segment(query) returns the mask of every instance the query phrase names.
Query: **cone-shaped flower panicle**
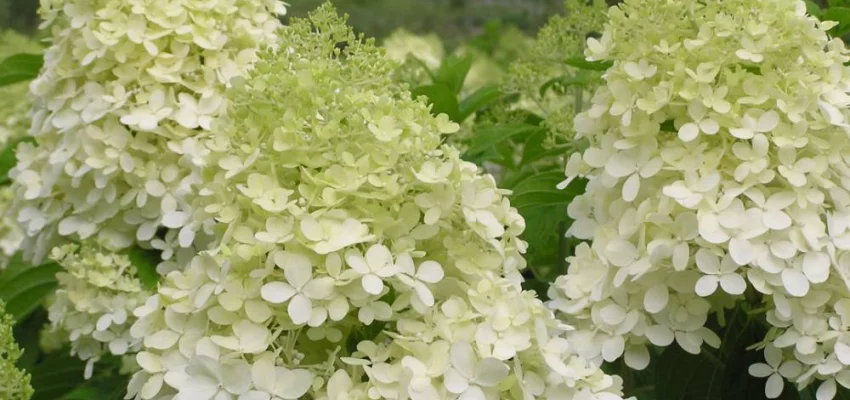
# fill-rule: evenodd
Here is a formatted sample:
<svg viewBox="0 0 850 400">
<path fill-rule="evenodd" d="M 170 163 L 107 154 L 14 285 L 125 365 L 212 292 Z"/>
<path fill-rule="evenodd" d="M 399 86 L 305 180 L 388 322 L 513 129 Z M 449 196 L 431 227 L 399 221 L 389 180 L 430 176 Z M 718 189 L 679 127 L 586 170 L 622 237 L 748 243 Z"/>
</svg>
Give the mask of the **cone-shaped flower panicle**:
<svg viewBox="0 0 850 400">
<path fill-rule="evenodd" d="M 198 191 L 198 168 L 204 165 L 204 151 L 195 137 L 210 129 L 212 120 L 226 108 L 223 94 L 231 79 L 246 74 L 260 47 L 273 44 L 279 24 L 276 14 L 286 11 L 276 0 L 154 0 L 109 1 L 105 0 L 42 0 L 40 12 L 52 40 L 40 76 L 30 84 L 34 105 L 30 134 L 35 142 L 21 145 L 17 150 L 18 163 L 11 173 L 17 199 L 13 214 L 26 233 L 25 253 L 37 262 L 59 243 L 92 238 L 107 248 L 122 249 L 137 243 L 148 243 L 164 233 L 168 247 L 190 255 L 197 237 L 205 235 L 203 222 L 192 219 L 191 196 Z"/>
<path fill-rule="evenodd" d="M 832 24 L 807 15 L 804 1 L 768 0 L 694 1 L 628 0 L 608 12 L 610 20 L 600 37 L 588 39 L 587 59 L 613 61 L 588 110 L 576 118 L 577 135 L 589 141 L 589 148 L 570 157 L 566 175 L 589 178 L 586 194 L 577 197 L 568 209 L 574 222 L 568 234 L 593 241 L 578 247 L 568 272 L 551 287 L 552 307 L 577 326 L 568 336 L 587 359 L 612 361 L 621 357 L 632 367 L 642 369 L 649 363 L 648 345 L 666 346 L 674 342 L 690 353 L 698 353 L 703 345 L 718 347 L 720 338 L 704 326 L 707 318 L 745 297 L 763 302 L 767 322 L 774 327 L 762 344 L 768 362 L 752 369 L 755 376 L 770 377 L 766 392 L 771 398 L 780 395 L 783 378 L 803 387 L 814 381 L 824 381 L 817 399 L 831 399 L 837 383 L 850 385 L 850 307 L 850 207 L 850 110 L 850 68 L 844 65 L 850 59 L 842 41 L 826 34 Z"/>
<path fill-rule="evenodd" d="M 525 223 L 489 175 L 482 175 L 474 164 L 461 161 L 455 149 L 441 144 L 441 136 L 459 129 L 443 115 L 434 118 L 423 100 L 415 100 L 389 77 L 394 66 L 372 42 L 357 38 L 328 5 L 281 30 L 279 48 L 262 53 L 252 72 L 227 94 L 228 110 L 199 141 L 209 161 L 200 176 L 204 188 L 191 206 L 215 219 L 220 238 L 210 250 L 199 253 L 183 270 L 171 272 L 145 306 L 138 308 L 131 335 L 143 341 L 137 360 L 142 369 L 133 377 L 128 395 L 138 399 L 387 399 L 619 399 L 620 381 L 580 357 L 561 333 L 566 329 L 533 293 L 521 291 L 524 244 L 518 237 Z"/>
</svg>

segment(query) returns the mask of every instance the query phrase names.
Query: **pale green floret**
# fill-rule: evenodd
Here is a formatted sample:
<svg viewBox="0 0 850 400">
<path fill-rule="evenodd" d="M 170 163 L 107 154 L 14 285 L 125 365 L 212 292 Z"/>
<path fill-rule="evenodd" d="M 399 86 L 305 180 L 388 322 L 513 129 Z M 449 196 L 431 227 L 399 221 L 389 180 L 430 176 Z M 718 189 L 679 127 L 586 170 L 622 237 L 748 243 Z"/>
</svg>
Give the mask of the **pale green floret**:
<svg viewBox="0 0 850 400">
<path fill-rule="evenodd" d="M 568 65 L 564 62 L 571 58 L 582 58 L 587 37 L 600 33 L 607 18 L 605 14 L 606 5 L 604 0 L 566 0 L 564 4 L 564 16 L 554 16 L 539 32 L 535 43 L 513 63 L 503 85 L 505 91 L 520 93 L 522 96 L 517 108 L 528 110 L 543 116 L 550 133 L 547 144 L 573 139 L 575 133 L 573 122 L 576 115 L 589 101 L 590 94 L 601 83 L 600 72 L 579 69 Z"/>
<path fill-rule="evenodd" d="M 230 108 L 202 141 L 210 153 L 197 206 L 216 220 L 220 239 L 213 250 L 202 252 L 183 270 L 169 273 L 157 293 L 134 313 L 140 317 L 130 332 L 144 344 L 136 359 L 143 370 L 134 376 L 128 392 L 135 399 L 207 400 L 218 397 L 242 400 L 277 399 L 476 399 L 480 400 L 558 398 L 582 400 L 619 400 L 620 381 L 574 354 L 572 346 L 560 336 L 564 328 L 532 293 L 520 290 L 524 243 L 516 237 L 525 229 L 523 220 L 488 175 L 481 175 L 474 164 L 461 161 L 455 149 L 441 144 L 441 136 L 459 129 L 444 116 L 432 117 L 425 103 L 415 100 L 388 76 L 395 67 L 371 41 L 359 40 L 328 5 L 281 31 L 279 48 L 262 53 L 251 74 L 228 93 Z"/>
<path fill-rule="evenodd" d="M 445 51 L 442 41 L 436 34 L 418 35 L 412 33 L 404 29 L 399 29 L 394 32 L 385 39 L 382 44 L 386 52 L 386 56 L 391 60 L 402 63 L 408 60 L 408 57 L 415 57 L 432 70 L 436 70 L 440 65 L 445 55 Z"/>
<path fill-rule="evenodd" d="M 48 315 L 54 335 L 60 334 L 70 338 L 72 354 L 88 362 L 84 377 L 91 377 L 94 364 L 106 354 L 121 356 L 138 352 L 142 342 L 131 336 L 129 330 L 135 319 L 132 314 L 151 295 L 143 287 L 128 256 L 106 252 L 89 242 L 82 245 L 64 245 L 53 249 L 49 257 L 64 269 L 57 274 L 58 288 L 48 307 Z"/>
<path fill-rule="evenodd" d="M 807 15 L 804 1 L 765 0 L 692 1 L 628 0 L 608 13 L 610 19 L 601 37 L 588 39 L 587 59 L 613 61 L 588 110 L 576 118 L 577 137 L 589 140 L 589 149 L 571 156 L 566 169 L 568 177 L 587 176 L 587 192 L 570 204 L 571 236 L 594 241 L 578 248 L 567 273 L 551 287 L 552 306 L 578 328 L 568 335 L 585 357 L 600 362 L 624 358 L 627 365 L 640 370 L 650 363 L 647 345 L 666 346 L 674 342 L 690 353 L 699 353 L 703 344 L 718 347 L 721 339 L 704 325 L 710 315 L 744 297 L 763 299 L 771 329 L 762 344 L 767 362 L 751 366 L 751 375 L 767 378 L 766 395 L 775 399 L 783 390 L 783 378 L 800 388 L 819 380 L 818 400 L 831 399 L 838 384 L 850 388 L 850 190 L 850 109 L 850 56 L 842 41 L 825 33 L 834 25 Z"/>
<path fill-rule="evenodd" d="M 13 328 L 14 322 L 9 314 L 5 314 L 5 304 L 0 300 L 0 398 L 7 400 L 27 400 L 31 398 L 33 394 L 33 390 L 30 384 L 30 375 L 24 371 L 17 368 L 15 364 L 22 355 L 22 350 L 20 349 L 13 336 Z"/>
</svg>

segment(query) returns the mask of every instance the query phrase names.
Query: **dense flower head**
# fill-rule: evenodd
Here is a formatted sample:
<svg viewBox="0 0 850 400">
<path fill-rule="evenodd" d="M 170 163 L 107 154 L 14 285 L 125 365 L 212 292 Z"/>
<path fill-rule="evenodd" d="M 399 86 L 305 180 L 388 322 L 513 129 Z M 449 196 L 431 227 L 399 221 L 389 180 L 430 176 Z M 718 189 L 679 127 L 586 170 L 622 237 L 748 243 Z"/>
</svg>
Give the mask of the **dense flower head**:
<svg viewBox="0 0 850 400">
<path fill-rule="evenodd" d="M 275 14 L 284 12 L 283 4 L 273 0 L 154 0 L 42 0 L 40 12 L 45 26 L 51 30 L 52 44 L 46 52 L 44 68 L 30 86 L 34 99 L 33 121 L 30 132 L 36 142 L 18 147 L 18 166 L 12 171 L 18 203 L 14 211 L 28 238 L 26 253 L 37 261 L 53 247 L 69 240 L 95 240 L 107 248 L 120 249 L 157 238 L 158 230 L 179 230 L 180 240 L 166 241 L 170 249 L 191 255 L 197 232 L 203 233 L 203 225 L 191 219 L 190 198 L 198 181 L 197 168 L 204 163 L 203 154 L 194 136 L 210 128 L 211 120 L 225 108 L 223 92 L 231 79 L 242 75 L 249 69 L 258 47 L 273 44 L 276 30 L 280 24 Z"/>
<path fill-rule="evenodd" d="M 587 192 L 572 203 L 568 212 L 575 221 L 568 233 L 594 242 L 578 247 L 569 271 L 551 287 L 552 307 L 574 319 L 576 328 L 569 336 L 587 358 L 612 361 L 623 356 L 630 366 L 643 369 L 649 361 L 648 344 L 665 346 L 675 342 L 688 352 L 698 353 L 703 344 L 718 347 L 720 339 L 705 326 L 708 315 L 745 296 L 763 300 L 771 330 L 760 346 L 768 362 L 751 367 L 752 375 L 769 378 L 765 393 L 774 398 L 782 391 L 782 377 L 801 388 L 819 379 L 818 400 L 833 397 L 837 383 L 850 388 L 850 302 L 850 267 L 848 167 L 850 120 L 850 69 L 844 64 L 850 59 L 842 41 L 825 33 L 833 24 L 807 15 L 804 1 L 768 0 L 690 1 L 628 0 L 612 9 L 603 35 L 588 40 L 587 59 L 614 61 L 589 109 L 576 119 L 577 136 L 589 140 L 588 150 L 570 157 L 566 175 L 588 177 Z"/>
<path fill-rule="evenodd" d="M 14 322 L 9 314 L 5 314 L 5 304 L 0 300 L 0 398 L 11 400 L 27 400 L 31 398 L 33 394 L 33 390 L 30 384 L 30 375 L 24 371 L 16 367 L 15 363 L 22 356 L 23 352 L 16 342 L 13 336 L 13 326 Z"/>
<path fill-rule="evenodd" d="M 87 361 L 86 378 L 91 377 L 94 365 L 105 353 L 120 356 L 138 351 L 142 341 L 131 336 L 129 330 L 134 320 L 133 311 L 144 303 L 151 293 L 144 289 L 128 256 L 100 250 L 94 245 L 87 243 L 81 246 L 72 244 L 55 247 L 49 257 L 63 268 L 57 275 L 58 287 L 50 302 L 48 313 L 52 333 L 69 337 L 72 354 Z"/>
<path fill-rule="evenodd" d="M 183 269 L 169 273 L 155 295 L 134 312 L 138 319 L 130 333 L 144 344 L 136 359 L 142 369 L 130 382 L 129 396 L 144 399 L 204 400 L 225 398 L 242 400 L 295 399 L 532 399 L 537 398 L 618 399 L 619 381 L 579 357 L 560 333 L 566 329 L 538 299 L 520 289 L 524 243 L 517 238 L 525 223 L 490 176 L 480 174 L 475 165 L 460 160 L 455 149 L 441 144 L 441 136 L 459 129 L 443 115 L 432 117 L 427 106 L 389 79 L 394 66 L 372 42 L 357 38 L 330 6 L 325 7 L 281 30 L 279 48 L 263 53 L 251 73 L 228 92 L 229 110 L 200 141 L 209 154 L 197 207 L 215 218 L 220 239 L 212 249 L 200 253 Z"/>
</svg>

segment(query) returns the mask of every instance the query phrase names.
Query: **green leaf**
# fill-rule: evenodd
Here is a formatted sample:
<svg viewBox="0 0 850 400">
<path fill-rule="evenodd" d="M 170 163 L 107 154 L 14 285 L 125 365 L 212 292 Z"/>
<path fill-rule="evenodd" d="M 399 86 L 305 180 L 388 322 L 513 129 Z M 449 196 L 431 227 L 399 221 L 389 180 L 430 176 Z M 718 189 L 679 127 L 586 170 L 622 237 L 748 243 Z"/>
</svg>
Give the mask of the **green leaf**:
<svg viewBox="0 0 850 400">
<path fill-rule="evenodd" d="M 6 184 L 10 182 L 9 171 L 17 164 L 16 153 L 17 146 L 24 142 L 35 143 L 35 138 L 28 136 L 15 139 L 8 142 L 4 149 L 0 153 L 0 185 Z"/>
<path fill-rule="evenodd" d="M 584 192 L 587 181 L 580 179 L 576 179 L 568 185 L 565 189 L 561 190 L 557 188 L 558 184 L 567 179 L 562 170 L 555 170 L 533 175 L 525 179 L 518 183 L 511 189 L 513 192 L 510 198 L 512 205 L 518 208 L 545 205 L 552 205 L 559 204 L 566 205 L 570 203 L 574 197 Z"/>
<path fill-rule="evenodd" d="M 482 129 L 475 131 L 466 154 L 473 155 L 483 152 L 504 141 L 515 136 L 522 135 L 529 135 L 542 128 L 533 125 L 523 124 L 510 124 L 506 125 L 499 125 Z"/>
<path fill-rule="evenodd" d="M 40 357 L 41 351 L 39 340 L 39 333 L 44 326 L 48 323 L 47 312 L 42 308 L 37 308 L 27 317 L 21 321 L 15 321 L 13 332 L 15 340 L 23 351 L 22 356 L 16 361 L 16 366 L 23 369 L 28 370 L 33 368 Z"/>
<path fill-rule="evenodd" d="M 850 31 L 850 8 L 844 7 L 830 7 L 823 12 L 820 16 L 821 20 L 835 21 L 839 24 L 831 29 L 829 32 L 833 37 L 841 37 Z"/>
<path fill-rule="evenodd" d="M 412 94 L 414 98 L 421 96 L 426 96 L 430 105 L 432 105 L 431 112 L 434 116 L 445 112 L 451 121 L 460 122 L 459 118 L 460 114 L 459 105 L 456 95 L 447 86 L 440 84 L 435 84 L 420 87 L 413 89 Z"/>
<path fill-rule="evenodd" d="M 444 85 L 456 95 L 461 91 L 467 75 L 472 65 L 472 57 L 468 56 L 459 57 L 452 55 L 445 59 L 434 75 L 434 83 Z"/>
<path fill-rule="evenodd" d="M 145 249 L 138 247 L 134 247 L 129 251 L 128 256 L 131 262 L 136 268 L 136 273 L 142 284 L 148 290 L 156 289 L 160 276 L 157 272 L 156 267 L 161 260 L 160 252 L 153 249 Z"/>
<path fill-rule="evenodd" d="M 665 120 L 660 126 L 660 130 L 663 132 L 668 132 L 677 133 L 677 129 L 675 128 L 675 124 L 674 120 Z"/>
<path fill-rule="evenodd" d="M 62 269 L 58 264 L 52 263 L 36 266 L 32 266 L 22 261 L 21 257 L 15 257 L 0 275 L 0 298 L 6 302 L 6 311 L 12 316 L 15 321 L 21 321 L 42 303 L 43 299 L 55 290 L 57 283 L 55 275 Z"/>
<path fill-rule="evenodd" d="M 818 17 L 821 12 L 822 11 L 820 5 L 819 5 L 815 2 L 811 0 L 805 0 L 807 10 L 807 14 Z"/>
<path fill-rule="evenodd" d="M 53 400 L 60 399 L 85 382 L 84 377 L 85 363 L 76 357 L 70 356 L 69 352 L 67 350 L 54 353 L 30 370 L 31 376 L 31 383 L 35 393 L 31 400 Z"/>
<path fill-rule="evenodd" d="M 599 76 L 599 72 L 591 72 L 586 69 L 584 70 L 580 70 L 576 75 L 556 77 L 544 83 L 539 90 L 540 95 L 544 96 L 548 90 L 557 90 L 559 94 L 563 94 L 564 90 L 569 87 L 583 87 L 587 86 Z"/>
<path fill-rule="evenodd" d="M 43 64 L 43 59 L 42 55 L 34 54 L 22 54 L 24 53 L 10 56 L 0 62 L 0 87 L 30 80 L 36 78 Z"/>
<path fill-rule="evenodd" d="M 474 113 L 494 103 L 504 96 L 497 86 L 486 86 L 479 89 L 462 100 L 459 105 L 459 113 L 455 122 L 461 122 Z"/>
<path fill-rule="evenodd" d="M 529 267 L 532 271 L 536 281 L 551 283 L 559 276 L 565 273 L 566 258 L 572 254 L 571 246 L 568 240 L 564 235 L 572 222 L 567 213 L 567 204 L 555 204 L 520 208 L 518 210 L 525 220 L 528 228 L 523 232 L 522 237 L 529 245 L 527 257 Z M 538 295 L 547 292 L 538 290 Z"/>
<path fill-rule="evenodd" d="M 664 350 L 655 362 L 656 372 L 655 388 L 658 400 L 767 400 L 764 391 L 766 380 L 749 376 L 748 367 L 754 363 L 763 362 L 763 353 L 759 351 L 747 350 L 749 346 L 762 341 L 768 329 L 747 313 L 740 306 L 726 312 L 724 327 L 715 319 L 710 319 L 706 326 L 716 332 L 721 338 L 721 347 L 716 350 L 703 346 L 701 353 L 697 355 L 688 354 L 677 345 L 672 345 Z M 785 389 L 779 399 L 784 400 L 800 400 L 800 395 L 791 384 L 785 383 Z"/>
<path fill-rule="evenodd" d="M 564 63 L 571 66 L 581 69 L 599 71 L 604 71 L 608 69 L 613 66 L 613 61 L 588 61 L 582 57 L 572 57 L 565 60 Z"/>
<path fill-rule="evenodd" d="M 503 25 L 501 21 L 497 19 L 491 19 L 486 22 L 482 33 L 468 42 L 471 46 L 479 49 L 489 56 L 492 56 L 499 47 L 499 44 L 501 40 Z"/>
<path fill-rule="evenodd" d="M 690 354 L 681 349 L 678 344 L 674 344 L 664 350 L 656 363 L 656 393 L 659 400 L 722 399 L 722 377 L 717 376 L 719 372 L 715 365 L 711 365 L 706 356 L 694 355 Z"/>
<path fill-rule="evenodd" d="M 129 377 L 116 374 L 115 375 L 87 381 L 82 385 L 77 387 L 70 392 L 61 397 L 61 400 L 122 400 L 127 391 L 126 389 L 129 382 Z"/>
<path fill-rule="evenodd" d="M 520 165 L 524 166 L 548 157 L 564 155 L 567 151 L 569 145 L 559 145 L 548 148 L 543 145 L 548 132 L 545 130 L 540 130 L 529 136 L 524 145 L 522 157 Z"/>
<path fill-rule="evenodd" d="M 557 189 L 557 185 L 566 179 L 562 167 L 558 164 L 547 170 L 537 173 L 527 173 L 513 184 L 502 182 L 503 185 L 513 191 L 510 197 L 511 204 L 516 207 L 525 220 L 528 228 L 521 237 L 530 244 L 527 256 L 534 280 L 551 282 L 567 271 L 565 259 L 573 253 L 573 249 L 580 242 L 573 239 L 567 239 L 564 234 L 572 223 L 567 214 L 567 206 L 577 195 L 583 193 L 586 181 L 577 179 L 563 190 Z M 526 288 L 538 291 L 539 296 L 545 296 L 545 290 L 541 292 L 539 285 L 525 285 Z"/>
</svg>

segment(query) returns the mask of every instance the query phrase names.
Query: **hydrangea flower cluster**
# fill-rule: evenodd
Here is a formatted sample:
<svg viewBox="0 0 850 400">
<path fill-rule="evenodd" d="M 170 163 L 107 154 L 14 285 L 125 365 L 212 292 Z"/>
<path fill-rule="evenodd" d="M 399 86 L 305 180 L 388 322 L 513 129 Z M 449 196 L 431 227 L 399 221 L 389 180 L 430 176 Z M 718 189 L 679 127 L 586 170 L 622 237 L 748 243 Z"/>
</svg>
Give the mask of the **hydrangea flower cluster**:
<svg viewBox="0 0 850 400">
<path fill-rule="evenodd" d="M 0 87 L 0 148 L 4 148 L 19 139 L 25 136 L 29 125 L 28 113 L 31 105 L 26 99 L 28 86 L 24 83 Z M 19 247 L 24 238 L 23 232 L 8 212 L 14 198 L 14 191 L 4 182 L 0 192 L 0 268 L 4 267 Z M 27 37 L 10 30 L 0 33 L 0 60 L 19 53 L 39 53 L 41 49 L 38 43 Z"/>
<path fill-rule="evenodd" d="M 87 244 L 81 246 L 70 244 L 54 248 L 49 256 L 65 270 L 57 274 L 59 287 L 51 301 L 48 312 L 53 334 L 60 334 L 70 339 L 71 353 L 86 361 L 85 378 L 91 377 L 94 365 L 104 354 L 123 355 L 138 352 L 142 341 L 131 336 L 129 330 L 133 321 L 132 314 L 135 309 L 142 306 L 151 293 L 145 290 L 137 276 L 137 272 L 127 255 L 99 251 L 96 246 Z"/>
<path fill-rule="evenodd" d="M 614 61 L 588 110 L 576 118 L 577 135 L 591 143 L 583 153 L 570 156 L 566 175 L 588 177 L 587 191 L 570 205 L 569 214 L 575 221 L 568 233 L 594 242 L 578 247 L 569 270 L 551 287 L 552 307 L 575 322 L 576 330 L 568 336 L 587 359 L 612 361 L 623 356 L 630 367 L 641 369 L 649 363 L 648 345 L 667 346 L 674 342 L 690 353 L 699 353 L 703 344 L 716 347 L 721 339 L 705 326 L 708 316 L 745 297 L 762 300 L 771 329 L 761 345 L 768 363 L 753 365 L 751 374 L 769 378 L 765 393 L 776 398 L 782 390 L 784 378 L 801 388 L 819 380 L 818 400 L 833 398 L 837 383 L 850 388 L 850 220 L 848 183 L 850 71 L 845 64 L 850 59 L 842 41 L 825 33 L 833 24 L 807 15 L 804 1 L 768 0 L 733 0 L 718 2 L 630 0 L 611 10 L 603 36 L 588 40 L 587 59 Z"/>
<path fill-rule="evenodd" d="M 15 182 L 17 202 L 15 213 L 27 236 L 26 254 L 37 262 L 53 247 L 69 240 L 93 240 L 110 249 L 122 249 L 137 243 L 150 243 L 161 229 L 176 231 L 174 240 L 161 240 L 170 251 L 164 253 L 191 256 L 196 235 L 205 231 L 202 223 L 191 218 L 190 198 L 199 180 L 197 168 L 204 164 L 204 155 L 194 136 L 209 129 L 212 119 L 225 109 L 223 91 L 232 78 L 243 75 L 250 67 L 258 47 L 273 43 L 283 5 L 275 0 L 178 0 L 129 0 L 42 0 L 40 12 L 45 27 L 52 29 L 52 44 L 45 54 L 45 65 L 39 77 L 29 85 L 35 100 L 31 132 L 36 143 L 19 146 L 17 167 L 11 173 Z"/>
<path fill-rule="evenodd" d="M 401 64 L 394 72 L 395 80 L 409 84 L 412 88 L 432 84 L 432 75 L 440 68 L 447 56 L 443 43 L 438 35 L 432 33 L 423 35 L 414 34 L 402 28 L 393 32 L 382 43 L 388 58 Z M 514 59 L 531 44 L 532 40 L 516 27 L 509 27 L 500 32 L 498 44 L 489 54 L 476 47 L 468 45 L 461 46 L 453 51 L 449 56 L 456 57 L 470 57 L 472 61 L 461 91 L 462 95 L 468 95 L 485 86 L 498 84 L 503 77 L 508 60 Z"/>
<path fill-rule="evenodd" d="M 11 316 L 4 311 L 5 305 L 0 301 L 0 398 L 11 400 L 27 400 L 31 398 L 33 394 L 33 390 L 30 384 L 30 375 L 24 371 L 17 368 L 15 364 L 23 353 L 15 341 L 13 334 L 13 328 L 14 322 Z"/>
<path fill-rule="evenodd" d="M 382 45 L 385 49 L 387 58 L 400 63 L 407 62 L 409 56 L 415 57 L 431 70 L 435 70 L 440 66 L 445 56 L 445 50 L 442 41 L 436 34 L 418 35 L 412 33 L 404 29 L 398 29 L 391 34 L 383 41 Z"/>
<path fill-rule="evenodd" d="M 574 1 L 564 0 L 564 15 L 553 16 L 539 32 L 533 45 L 527 46 L 527 50 L 513 62 L 503 85 L 506 92 L 522 94 L 517 108 L 525 109 L 545 117 L 545 123 L 551 135 L 547 140 L 550 144 L 572 139 L 575 135 L 574 118 L 590 100 L 593 90 L 601 83 L 600 72 L 575 68 L 566 64 L 565 60 L 582 56 L 587 36 L 601 32 L 607 19 L 605 13 L 607 8 L 605 0 Z"/>
<path fill-rule="evenodd" d="M 533 293 L 520 290 L 524 243 L 517 238 L 525 224 L 490 176 L 479 174 L 475 165 L 460 160 L 456 149 L 441 145 L 441 136 L 459 129 L 443 115 L 437 117 L 389 77 L 394 66 L 372 42 L 357 38 L 330 6 L 325 7 L 281 30 L 279 48 L 262 54 L 248 78 L 239 82 L 228 95 L 229 110 L 199 141 L 209 153 L 201 192 L 192 207 L 215 218 L 220 239 L 212 249 L 198 253 L 184 269 L 169 273 L 155 295 L 134 312 L 139 318 L 129 332 L 144 344 L 136 359 L 142 370 L 131 379 L 128 396 L 137 399 L 209 400 L 342 399 L 619 399 L 620 381 L 578 356 L 561 334 L 566 329 Z"/>
</svg>

